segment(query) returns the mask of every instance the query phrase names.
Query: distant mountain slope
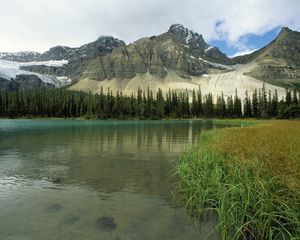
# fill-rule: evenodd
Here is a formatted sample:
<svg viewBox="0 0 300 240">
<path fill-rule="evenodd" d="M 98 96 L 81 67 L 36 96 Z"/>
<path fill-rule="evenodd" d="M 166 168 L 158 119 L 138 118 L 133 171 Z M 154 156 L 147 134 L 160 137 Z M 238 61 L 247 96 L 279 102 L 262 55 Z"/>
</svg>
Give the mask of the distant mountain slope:
<svg viewBox="0 0 300 240">
<path fill-rule="evenodd" d="M 115 48 L 126 44 L 122 41 L 108 36 L 98 37 L 96 41 L 86 44 L 78 48 L 73 48 L 62 46 L 57 46 L 42 54 L 34 52 L 3 53 L 0 53 L 0 78 L 8 80 L 15 79 L 17 75 L 21 74 L 23 75 L 35 75 L 40 78 L 43 82 L 52 84 L 58 87 L 69 84 L 71 79 L 74 81 L 80 77 L 88 61 L 99 56 L 103 56 L 110 53 Z M 3 86 L 8 85 L 3 83 Z"/>
<path fill-rule="evenodd" d="M 117 77 L 109 79 L 105 79 L 100 81 L 87 78 L 83 79 L 69 88 L 72 90 L 96 93 L 100 93 L 102 88 L 106 93 L 108 90 L 117 91 L 115 90 L 121 91 L 125 94 L 130 95 L 137 92 L 139 88 L 146 90 L 149 88 L 156 93 L 159 87 L 165 94 L 170 89 L 178 92 L 189 91 L 191 97 L 192 89 L 197 89 L 201 88 L 203 94 L 213 93 L 215 97 L 223 93 L 225 97 L 236 94 L 235 93 L 236 88 L 239 96 L 244 98 L 246 90 L 250 96 L 256 89 L 261 89 L 263 85 L 261 81 L 245 75 L 244 73 L 248 71 L 255 65 L 252 64 L 247 64 L 241 65 L 234 66 L 234 69 L 230 71 L 210 73 L 211 74 L 204 74 L 200 76 L 188 76 L 190 77 L 179 75 L 175 70 L 168 70 L 164 78 L 156 74 L 152 74 L 149 72 L 136 74 L 133 78 L 119 78 Z M 285 96 L 285 89 L 270 84 L 266 84 L 266 89 L 273 92 L 277 90 L 280 99 Z"/>
<path fill-rule="evenodd" d="M 39 57 L 41 54 L 37 52 L 31 51 L 25 51 L 21 52 L 17 52 L 13 53 L 5 52 L 0 52 L 0 59 L 9 61 L 22 62 L 29 62 L 36 61 Z"/>
<path fill-rule="evenodd" d="M 27 71 L 21 68 L 30 65 L 36 65 L 36 67 L 44 66 L 45 67 L 55 67 L 60 68 L 69 63 L 65 60 L 55 61 L 55 60 L 39 62 L 13 62 L 4 60 L 0 60 L 0 81 L 12 81 L 17 80 L 19 83 L 22 79 L 26 80 L 28 78 L 25 76 L 31 76 L 33 75 L 46 85 L 43 86 L 52 86 L 61 87 L 65 85 L 70 83 L 70 79 L 56 76 L 52 75 L 48 75 Z M 16 86 L 20 86 L 21 85 L 9 84 L 9 85 L 2 83 L 1 90 L 5 90 L 4 86 L 7 86 L 7 90 L 14 90 Z M 25 84 L 31 85 L 31 82 L 34 86 L 38 86 L 31 81 L 23 81 L 22 85 L 25 86 Z M 28 88 L 32 88 L 29 85 Z"/>
<path fill-rule="evenodd" d="M 95 41 L 81 46 L 77 48 L 73 48 L 65 46 L 56 46 L 51 48 L 47 51 L 43 53 L 33 52 L 28 51 L 12 53 L 0 53 L 0 59 L 9 61 L 20 62 L 34 62 L 34 61 L 38 62 L 42 61 L 59 60 L 64 60 L 73 61 L 79 58 L 85 59 L 86 58 L 88 59 L 100 56 L 103 56 L 111 52 L 113 48 L 121 46 L 126 44 L 120 40 L 110 36 L 101 36 Z"/>
<path fill-rule="evenodd" d="M 300 32 L 293 31 L 288 28 L 282 28 L 282 29 L 277 38 L 269 44 L 263 48 L 251 54 L 235 58 L 233 60 L 234 63 L 246 63 L 252 61 L 254 61 L 258 64 L 247 73 L 247 75 L 263 81 L 282 86 L 296 87 L 300 88 Z"/>
</svg>

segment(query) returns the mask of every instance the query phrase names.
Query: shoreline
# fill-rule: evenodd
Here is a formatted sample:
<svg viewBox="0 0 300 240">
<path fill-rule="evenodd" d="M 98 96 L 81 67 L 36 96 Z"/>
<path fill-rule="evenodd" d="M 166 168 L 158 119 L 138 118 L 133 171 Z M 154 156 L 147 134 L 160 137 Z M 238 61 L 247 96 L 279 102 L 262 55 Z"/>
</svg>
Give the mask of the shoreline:
<svg viewBox="0 0 300 240">
<path fill-rule="evenodd" d="M 209 211 L 213 211 L 218 215 L 220 236 L 221 239 L 239 239 L 243 238 L 250 239 L 271 239 L 275 238 L 284 239 L 295 239 L 300 237 L 300 177 L 299 173 L 300 165 L 300 150 L 298 144 L 300 140 L 300 121 L 253 121 L 249 121 L 245 128 L 234 128 L 215 129 L 202 134 L 198 143 L 182 154 L 179 161 L 175 163 L 174 170 L 179 179 L 178 186 L 179 193 L 183 196 L 183 200 L 189 210 L 195 212 L 200 216 Z"/>
<path fill-rule="evenodd" d="M 143 121 L 146 120 L 154 120 L 152 121 L 160 120 L 164 121 L 165 120 L 205 120 L 212 121 L 217 124 L 246 124 L 244 123 L 252 124 L 256 123 L 261 122 L 279 121 L 300 121 L 300 118 L 286 119 L 269 119 L 247 118 L 160 118 L 162 119 L 156 118 L 106 118 L 74 117 L 75 118 L 69 117 L 65 118 L 59 117 L 18 117 L 14 118 L 6 117 L 0 117 L 0 120 L 17 120 L 22 119 L 27 120 L 25 119 L 32 120 L 121 120 L 119 121 L 126 120 L 139 120 Z"/>
</svg>

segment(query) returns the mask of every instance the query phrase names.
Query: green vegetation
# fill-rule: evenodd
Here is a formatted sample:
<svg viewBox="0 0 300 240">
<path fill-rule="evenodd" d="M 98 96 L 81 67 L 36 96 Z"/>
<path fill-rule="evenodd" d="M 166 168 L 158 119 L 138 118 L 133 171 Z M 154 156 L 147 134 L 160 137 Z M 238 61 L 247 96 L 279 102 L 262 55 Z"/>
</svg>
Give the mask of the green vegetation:
<svg viewBox="0 0 300 240">
<path fill-rule="evenodd" d="M 139 89 L 137 93 L 130 96 L 126 96 L 117 91 L 114 95 L 112 91 L 104 93 L 102 88 L 99 94 L 95 94 L 80 92 L 75 92 L 64 89 L 42 89 L 7 92 L 0 92 L 0 117 L 43 117 L 74 118 L 81 117 L 106 119 L 111 118 L 126 119 L 130 118 L 149 119 L 176 118 L 189 118 L 193 117 L 204 118 L 238 118 L 242 117 L 247 118 L 291 118 L 300 117 L 300 112 L 299 93 L 295 90 L 292 92 L 287 89 L 285 99 L 279 100 L 276 91 L 272 96 L 271 92 L 267 93 L 263 85 L 263 88 L 257 91 L 250 97 L 246 91 L 244 99 L 239 98 L 237 93 L 233 96 L 229 96 L 226 100 L 223 94 L 216 97 L 216 102 L 212 94 L 202 95 L 201 90 L 193 91 L 191 96 L 188 91 L 180 93 L 174 92 L 170 90 L 164 95 L 159 88 L 155 95 L 149 88 L 146 92 Z M 193 102 L 190 103 L 190 96 Z"/>
<path fill-rule="evenodd" d="M 183 154 L 176 167 L 176 173 L 179 177 L 180 183 L 179 188 L 189 208 L 201 214 L 208 212 L 215 212 L 218 216 L 220 235 L 221 239 L 300 239 L 300 121 L 272 121 L 244 128 L 228 128 L 206 132 L 202 134 L 198 145 Z"/>
</svg>

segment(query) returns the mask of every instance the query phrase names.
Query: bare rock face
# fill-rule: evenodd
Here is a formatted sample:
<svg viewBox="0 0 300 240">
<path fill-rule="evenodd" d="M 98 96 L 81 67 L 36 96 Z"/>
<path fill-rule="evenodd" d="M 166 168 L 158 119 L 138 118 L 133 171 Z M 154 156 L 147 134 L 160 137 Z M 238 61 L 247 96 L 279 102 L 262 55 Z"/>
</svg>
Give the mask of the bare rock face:
<svg viewBox="0 0 300 240">
<path fill-rule="evenodd" d="M 40 55 L 37 60 L 40 61 L 57 60 L 61 60 L 66 59 L 68 52 L 72 51 L 72 48 L 64 46 L 56 46 L 51 48 L 47 51 Z"/>
<path fill-rule="evenodd" d="M 202 35 L 195 32 L 184 27 L 183 25 L 179 24 L 173 24 L 170 28 L 166 34 L 160 35 L 163 37 L 169 37 L 176 41 L 177 42 L 189 48 L 192 53 L 202 57 L 213 62 L 224 64 L 230 64 L 231 62 L 229 58 L 216 47 L 211 47 L 210 45 L 206 43 Z"/>
<path fill-rule="evenodd" d="M 275 40 L 265 47 L 258 51 L 249 55 L 245 56 L 244 59 L 254 61 L 258 64 L 250 72 L 246 73 L 247 75 L 263 81 L 278 85 L 285 86 L 296 87 L 300 87 L 300 32 L 293 31 L 288 28 L 282 28 L 281 32 Z"/>
<path fill-rule="evenodd" d="M 177 42 L 184 45 L 189 47 L 193 50 L 195 51 L 202 52 L 202 54 L 205 50 L 209 48 L 209 45 L 204 41 L 203 36 L 195 32 L 184 27 L 183 25 L 179 24 L 174 24 L 172 25 L 171 25 L 167 33 L 162 35 L 162 37 L 170 37 L 174 39 Z"/>
<path fill-rule="evenodd" d="M 139 74 L 148 73 L 164 78 L 169 70 L 174 70 L 181 76 L 199 76 L 206 73 L 209 68 L 218 68 L 208 63 L 209 60 L 223 59 L 228 60 L 228 58 L 218 50 L 209 46 L 204 40 L 202 36 L 178 24 L 171 26 L 168 32 L 161 35 L 148 38 L 143 38 L 131 44 L 114 49 L 111 54 L 101 57 L 96 58 L 88 63 L 86 68 L 81 77 L 96 80 L 100 80 L 116 78 L 132 78 Z"/>
<path fill-rule="evenodd" d="M 44 88 L 44 87 L 49 88 L 54 88 L 54 84 L 53 86 L 52 84 L 43 82 L 38 76 L 34 75 L 26 75 L 20 74 L 22 75 L 17 75 L 15 79 L 13 80 L 19 90 L 31 89 Z"/>
<path fill-rule="evenodd" d="M 13 91 L 18 89 L 18 88 L 15 82 L 5 79 L 0 77 L 0 92 L 7 91 Z"/>
<path fill-rule="evenodd" d="M 43 82 L 38 76 L 34 75 L 19 74 L 21 75 L 17 75 L 15 79 L 8 80 L 3 78 L 0 78 L 0 91 L 8 91 L 25 90 L 43 88 L 52 88 L 56 87 L 52 84 Z"/>
</svg>

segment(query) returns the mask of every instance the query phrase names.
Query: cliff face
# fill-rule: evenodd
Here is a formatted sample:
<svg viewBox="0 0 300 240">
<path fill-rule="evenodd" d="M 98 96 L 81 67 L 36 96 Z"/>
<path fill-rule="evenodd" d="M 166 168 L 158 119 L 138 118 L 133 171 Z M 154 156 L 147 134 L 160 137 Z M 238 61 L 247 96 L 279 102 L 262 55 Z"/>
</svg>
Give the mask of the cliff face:
<svg viewBox="0 0 300 240">
<path fill-rule="evenodd" d="M 265 47 L 258 51 L 251 54 L 234 59 L 235 61 L 239 61 L 243 63 L 253 61 L 257 63 L 257 65 L 245 74 L 247 75 L 263 81 L 278 85 L 294 87 L 300 87 L 300 33 L 286 28 L 282 28 L 281 32 L 275 40 Z"/>
<path fill-rule="evenodd" d="M 174 70 L 181 76 L 185 77 L 192 76 L 200 76 L 210 71 L 210 69 L 221 70 L 225 68 L 220 65 L 215 64 L 209 61 L 224 62 L 228 61 L 228 58 L 216 48 L 210 47 L 204 40 L 202 36 L 189 30 L 181 25 L 177 24 L 171 26 L 167 33 L 157 36 L 141 39 L 131 44 L 114 49 L 112 53 L 103 57 L 99 57 L 89 62 L 85 70 L 82 75 L 82 78 L 88 78 L 94 80 L 100 80 L 116 78 L 132 78 L 139 74 L 144 74 L 148 72 L 153 75 L 163 78 L 166 77 L 169 70 Z"/>
<path fill-rule="evenodd" d="M 17 75 L 15 79 L 11 80 L 8 80 L 0 77 L 0 92 L 2 91 L 6 91 L 25 90 L 31 89 L 46 88 L 52 88 L 56 87 L 52 84 L 44 82 L 37 76 L 35 75 L 27 75 L 19 74 L 21 75 Z"/>
</svg>

